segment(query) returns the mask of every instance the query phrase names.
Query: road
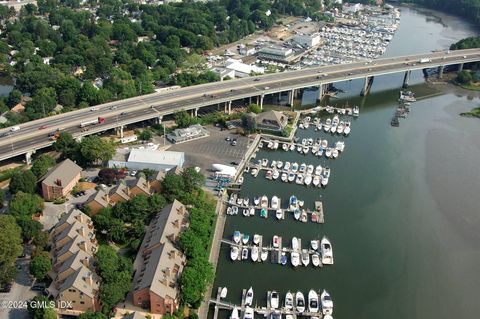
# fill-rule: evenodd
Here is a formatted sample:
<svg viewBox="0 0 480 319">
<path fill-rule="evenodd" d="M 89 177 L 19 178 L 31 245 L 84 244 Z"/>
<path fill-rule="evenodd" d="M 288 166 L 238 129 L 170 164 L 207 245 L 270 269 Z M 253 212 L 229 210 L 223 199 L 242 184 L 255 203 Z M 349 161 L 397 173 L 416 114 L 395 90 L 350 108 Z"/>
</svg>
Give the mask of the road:
<svg viewBox="0 0 480 319">
<path fill-rule="evenodd" d="M 82 136 L 133 123 L 173 113 L 183 109 L 187 110 L 250 97 L 261 96 L 296 89 L 349 80 L 394 73 L 430 68 L 447 65 L 480 61 L 480 48 L 447 52 L 437 52 L 373 60 L 369 63 L 363 62 L 329 66 L 315 67 L 299 70 L 231 80 L 188 87 L 121 100 L 96 106 L 96 110 L 82 109 L 21 124 L 21 129 L 6 136 L 2 136 L 11 129 L 0 129 L 0 161 L 37 149 L 49 146 L 53 143 L 48 138 L 48 133 L 52 132 L 59 128 L 63 128 L 76 136 Z M 106 123 L 93 126 L 86 132 L 81 132 L 80 123 L 97 118 L 104 117 Z M 426 63 L 418 63 L 423 58 L 431 59 Z M 45 125 L 47 129 L 38 129 Z"/>
</svg>

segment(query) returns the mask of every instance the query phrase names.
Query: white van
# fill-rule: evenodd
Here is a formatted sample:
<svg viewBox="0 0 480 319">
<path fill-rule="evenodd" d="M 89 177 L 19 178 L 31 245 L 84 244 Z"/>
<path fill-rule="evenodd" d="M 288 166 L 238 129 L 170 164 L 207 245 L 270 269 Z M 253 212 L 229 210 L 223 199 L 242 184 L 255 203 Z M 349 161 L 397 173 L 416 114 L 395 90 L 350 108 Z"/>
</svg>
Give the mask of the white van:
<svg viewBox="0 0 480 319">
<path fill-rule="evenodd" d="M 20 126 L 16 125 L 18 126 L 14 126 L 10 128 L 10 131 L 13 132 L 20 130 Z"/>
</svg>

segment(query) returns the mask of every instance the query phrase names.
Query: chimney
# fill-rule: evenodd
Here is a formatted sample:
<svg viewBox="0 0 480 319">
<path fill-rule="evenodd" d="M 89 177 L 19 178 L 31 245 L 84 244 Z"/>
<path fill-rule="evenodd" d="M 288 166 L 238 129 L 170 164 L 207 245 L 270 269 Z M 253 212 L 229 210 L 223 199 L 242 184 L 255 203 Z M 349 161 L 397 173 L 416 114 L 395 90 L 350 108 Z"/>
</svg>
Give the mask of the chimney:
<svg viewBox="0 0 480 319">
<path fill-rule="evenodd" d="M 58 178 L 57 180 L 56 178 L 56 182 L 55 182 L 57 186 L 62 186 L 62 182 L 61 179 Z"/>
<path fill-rule="evenodd" d="M 78 233 L 84 237 L 88 236 L 87 235 L 87 234 L 84 227 L 82 225 L 82 227 L 78 229 Z"/>
<path fill-rule="evenodd" d="M 91 286 L 93 286 L 93 276 L 91 272 L 89 272 L 85 278 L 85 281 Z"/>
<path fill-rule="evenodd" d="M 169 277 L 171 276 L 171 271 L 169 267 L 168 266 L 165 270 L 165 275 Z"/>
</svg>

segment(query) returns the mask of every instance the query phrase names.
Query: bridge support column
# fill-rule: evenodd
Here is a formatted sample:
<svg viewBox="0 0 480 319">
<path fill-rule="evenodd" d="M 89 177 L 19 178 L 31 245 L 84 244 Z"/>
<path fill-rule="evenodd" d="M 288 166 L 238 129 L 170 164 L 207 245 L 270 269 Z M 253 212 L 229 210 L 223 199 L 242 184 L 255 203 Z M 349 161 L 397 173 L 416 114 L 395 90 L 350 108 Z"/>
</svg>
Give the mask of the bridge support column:
<svg viewBox="0 0 480 319">
<path fill-rule="evenodd" d="M 252 97 L 249 97 L 249 105 L 252 104 Z"/>
<path fill-rule="evenodd" d="M 288 92 L 288 106 L 292 107 L 293 109 L 294 103 L 295 89 L 293 89 Z"/>
<path fill-rule="evenodd" d="M 278 95 L 278 102 L 280 102 L 282 98 L 282 92 L 279 92 Z"/>
<path fill-rule="evenodd" d="M 31 152 L 27 152 L 25 155 L 25 159 L 27 164 L 30 165 L 32 162 L 31 158 L 34 153 L 34 151 L 29 151 Z"/>
<path fill-rule="evenodd" d="M 464 63 L 460 63 L 459 65 L 458 72 L 459 72 L 463 71 L 464 65 Z"/>
<path fill-rule="evenodd" d="M 163 116 L 158 116 L 157 120 L 159 125 L 160 123 L 161 125 L 163 118 Z"/>
<path fill-rule="evenodd" d="M 441 79 L 443 78 L 444 68 L 444 66 L 440 66 L 438 69 L 438 78 Z"/>
<path fill-rule="evenodd" d="M 409 80 L 411 71 L 406 71 L 405 74 L 402 86 L 403 88 L 407 88 L 409 84 Z"/>
<path fill-rule="evenodd" d="M 324 93 L 324 84 L 320 84 L 319 87 L 318 97 L 317 100 L 320 101 L 322 100 Z"/>
<path fill-rule="evenodd" d="M 372 76 L 365 78 L 364 86 L 360 94 L 361 96 L 365 96 L 368 95 L 369 92 L 373 83 L 374 77 Z"/>
<path fill-rule="evenodd" d="M 115 128 L 115 134 L 120 136 L 120 138 L 123 138 L 124 136 L 124 126 L 122 125 L 120 126 Z"/>
<path fill-rule="evenodd" d="M 228 114 L 231 114 L 232 110 L 232 101 L 228 101 Z"/>
<path fill-rule="evenodd" d="M 259 97 L 259 101 L 260 100 L 258 105 L 259 105 L 262 110 L 263 110 L 263 106 L 264 96 L 263 94 Z"/>
</svg>

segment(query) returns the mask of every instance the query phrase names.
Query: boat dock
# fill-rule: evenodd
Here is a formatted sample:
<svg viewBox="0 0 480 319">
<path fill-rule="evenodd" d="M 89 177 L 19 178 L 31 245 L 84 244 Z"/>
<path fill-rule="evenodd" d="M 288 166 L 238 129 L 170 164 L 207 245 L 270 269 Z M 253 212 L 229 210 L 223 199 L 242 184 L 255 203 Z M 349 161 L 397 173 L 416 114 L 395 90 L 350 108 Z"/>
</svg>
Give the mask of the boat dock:
<svg viewBox="0 0 480 319">
<path fill-rule="evenodd" d="M 290 253 L 293 252 L 301 252 L 302 248 L 301 247 L 301 240 L 302 239 L 298 238 L 298 249 L 295 249 L 287 247 L 283 247 L 282 243 L 282 239 L 283 238 L 279 237 L 279 248 L 268 245 L 269 246 L 263 246 L 263 240 L 261 242 L 262 246 L 258 245 L 250 244 L 251 243 L 244 244 L 240 241 L 238 244 L 231 240 L 226 239 L 222 239 L 221 242 L 229 245 L 238 247 L 240 250 L 244 248 L 251 249 L 258 246 L 259 250 L 266 250 L 277 253 L 280 257 L 282 252 Z M 317 253 L 309 248 L 307 249 L 310 255 Z M 241 255 L 239 254 L 238 260 L 241 260 Z M 273 255 L 276 255 L 272 253 L 272 258 L 274 258 Z M 276 261 L 276 259 L 273 260 Z"/>
</svg>

